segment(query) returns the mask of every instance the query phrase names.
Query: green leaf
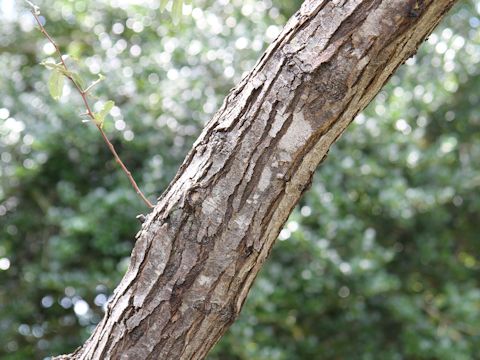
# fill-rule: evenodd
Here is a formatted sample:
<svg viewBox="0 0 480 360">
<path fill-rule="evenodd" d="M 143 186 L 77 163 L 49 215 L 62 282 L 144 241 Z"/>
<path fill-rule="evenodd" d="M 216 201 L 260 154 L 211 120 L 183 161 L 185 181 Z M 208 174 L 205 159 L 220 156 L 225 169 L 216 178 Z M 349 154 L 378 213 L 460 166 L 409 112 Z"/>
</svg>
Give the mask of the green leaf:
<svg viewBox="0 0 480 360">
<path fill-rule="evenodd" d="M 160 12 L 163 12 L 165 9 L 169 1 L 170 0 L 160 0 L 160 7 L 159 5 Z"/>
<path fill-rule="evenodd" d="M 40 65 L 44 66 L 49 69 L 52 70 L 56 70 L 61 72 L 64 71 L 64 68 L 62 64 L 60 62 L 59 64 L 52 62 L 46 61 L 42 61 L 44 62 L 40 62 Z"/>
<path fill-rule="evenodd" d="M 114 106 L 115 104 L 113 101 L 109 100 L 103 106 L 102 110 L 96 113 L 94 113 L 95 122 L 96 122 L 98 126 L 103 127 L 105 117 L 106 117 Z"/>
<path fill-rule="evenodd" d="M 104 104 L 103 108 L 99 113 L 104 117 L 106 117 L 115 105 L 114 101 L 109 100 Z"/>
<path fill-rule="evenodd" d="M 174 24 L 178 24 L 179 21 L 182 15 L 183 0 L 173 0 L 172 11 L 172 19 Z"/>
<path fill-rule="evenodd" d="M 53 99 L 57 100 L 62 96 L 64 79 L 63 74 L 59 71 L 55 70 L 51 73 L 48 84 L 49 91 Z"/>
<path fill-rule="evenodd" d="M 75 72 L 71 72 L 71 76 L 77 85 L 82 89 L 83 89 L 84 85 L 84 81 L 79 74 Z"/>
<path fill-rule="evenodd" d="M 64 65 L 61 62 L 57 63 L 46 61 L 42 62 L 41 61 L 40 65 L 45 66 L 47 69 L 57 71 L 67 77 L 72 77 L 73 75 L 73 73 L 65 69 Z"/>
</svg>

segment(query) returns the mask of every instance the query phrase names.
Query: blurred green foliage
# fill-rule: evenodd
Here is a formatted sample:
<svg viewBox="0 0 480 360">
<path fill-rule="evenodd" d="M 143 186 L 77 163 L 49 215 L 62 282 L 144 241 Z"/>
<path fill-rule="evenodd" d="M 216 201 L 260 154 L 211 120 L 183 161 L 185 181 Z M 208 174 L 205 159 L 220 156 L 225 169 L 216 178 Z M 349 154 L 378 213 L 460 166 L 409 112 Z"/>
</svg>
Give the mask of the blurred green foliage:
<svg viewBox="0 0 480 360">
<path fill-rule="evenodd" d="M 480 0 L 461 2 L 424 45 L 416 57 L 408 61 L 364 113 L 357 118 L 316 174 L 314 184 L 282 231 L 270 259 L 257 280 L 239 320 L 211 353 L 210 359 L 478 359 L 480 352 L 480 110 Z M 0 359 L 42 359 L 52 354 L 69 352 L 84 341 L 103 314 L 104 305 L 125 270 L 139 223 L 134 216 L 146 210 L 117 166 L 93 126 L 80 122 L 81 99 L 67 86 L 59 103 L 50 99 L 47 88 L 49 72 L 37 64 L 53 54 L 53 50 L 34 26 L 32 15 L 10 0 L 0 0 L 0 156 Z M 301 1 L 201 0 L 183 6 L 184 15 L 177 26 L 172 24 L 168 13 L 159 14 L 159 0 L 63 1 L 39 2 L 49 31 L 68 54 L 85 60 L 84 73 L 94 80 L 101 71 L 108 79 L 97 87 L 98 103 L 111 98 L 117 103 L 104 127 L 139 183 L 152 201 L 164 190 L 197 135 L 231 88 L 252 65 Z"/>
</svg>

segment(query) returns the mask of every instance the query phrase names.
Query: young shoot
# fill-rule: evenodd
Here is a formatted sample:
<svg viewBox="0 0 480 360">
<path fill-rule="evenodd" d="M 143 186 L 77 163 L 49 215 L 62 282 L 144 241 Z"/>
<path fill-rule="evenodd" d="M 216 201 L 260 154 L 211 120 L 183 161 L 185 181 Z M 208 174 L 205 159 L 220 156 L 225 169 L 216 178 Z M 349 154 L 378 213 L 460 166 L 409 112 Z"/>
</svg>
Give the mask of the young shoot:
<svg viewBox="0 0 480 360">
<path fill-rule="evenodd" d="M 78 72 L 70 70 L 58 45 L 48 33 L 44 27 L 40 19 L 40 8 L 29 1 L 25 1 L 31 6 L 31 12 L 35 19 L 41 32 L 54 47 L 59 61 L 58 62 L 50 61 L 41 62 L 41 64 L 51 71 L 48 83 L 48 90 L 53 99 L 58 100 L 62 97 L 65 78 L 70 81 L 81 97 L 85 107 L 85 112 L 80 116 L 85 116 L 88 118 L 81 121 L 91 121 L 96 126 L 108 148 L 119 165 L 127 177 L 135 191 L 149 208 L 153 208 L 153 204 L 149 201 L 140 189 L 130 172 L 119 156 L 115 148 L 103 130 L 105 119 L 115 105 L 113 101 L 109 100 L 103 103 L 101 110 L 97 112 L 92 111 L 88 98 L 92 89 L 106 78 L 100 73 L 97 79 L 84 89 L 84 81 Z M 175 4 L 178 0 L 174 0 L 174 4 Z"/>
</svg>

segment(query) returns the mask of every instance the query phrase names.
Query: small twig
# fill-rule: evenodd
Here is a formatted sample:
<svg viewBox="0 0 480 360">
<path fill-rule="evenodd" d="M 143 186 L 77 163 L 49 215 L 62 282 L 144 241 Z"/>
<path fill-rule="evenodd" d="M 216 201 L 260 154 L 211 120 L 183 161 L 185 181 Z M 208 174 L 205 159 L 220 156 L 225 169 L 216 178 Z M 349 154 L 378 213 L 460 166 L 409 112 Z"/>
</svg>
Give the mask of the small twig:
<svg viewBox="0 0 480 360">
<path fill-rule="evenodd" d="M 91 84 L 82 92 L 87 93 L 91 90 L 91 89 L 102 81 L 104 77 L 102 77 L 96 80 Z"/>
<path fill-rule="evenodd" d="M 54 47 L 60 59 L 62 65 L 65 70 L 64 76 L 66 76 L 73 84 L 78 91 L 86 108 L 85 114 L 90 118 L 100 132 L 103 139 L 116 161 L 128 178 L 135 191 L 149 208 L 154 208 L 153 204 L 148 200 L 138 186 L 132 175 L 119 156 L 115 148 L 103 130 L 101 125 L 95 121 L 95 116 L 88 102 L 87 95 L 89 90 L 98 83 L 98 80 L 84 90 L 80 86 L 69 73 L 69 71 L 59 47 L 46 30 L 42 24 L 38 16 L 39 12 L 35 8 L 31 11 L 38 25 L 40 30 Z"/>
</svg>

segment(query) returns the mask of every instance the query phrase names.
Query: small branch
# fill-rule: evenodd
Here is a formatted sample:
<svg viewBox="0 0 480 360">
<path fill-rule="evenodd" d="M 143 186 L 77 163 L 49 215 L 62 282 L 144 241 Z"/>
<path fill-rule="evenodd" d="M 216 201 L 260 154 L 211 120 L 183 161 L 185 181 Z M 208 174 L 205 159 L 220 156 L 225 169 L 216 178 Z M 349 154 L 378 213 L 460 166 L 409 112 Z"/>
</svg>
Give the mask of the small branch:
<svg viewBox="0 0 480 360">
<path fill-rule="evenodd" d="M 96 80 L 91 84 L 84 90 L 83 89 L 82 93 L 86 94 L 95 86 L 102 81 L 103 77 L 101 78 L 100 78 Z"/>
<path fill-rule="evenodd" d="M 118 164 L 126 175 L 131 184 L 135 190 L 135 191 L 149 208 L 154 208 L 153 204 L 148 200 L 138 186 L 131 173 L 121 159 L 118 154 L 113 144 L 112 144 L 103 130 L 101 125 L 96 122 L 94 114 L 88 102 L 87 95 L 90 89 L 99 82 L 98 80 L 84 90 L 80 86 L 69 73 L 69 71 L 59 47 L 43 26 L 38 16 L 38 12 L 34 10 L 31 11 L 38 25 L 40 30 L 54 47 L 60 59 L 61 63 L 65 70 L 64 74 L 73 84 L 82 98 L 83 101 L 86 108 L 86 114 L 93 122 L 99 131 L 104 141 Z"/>
</svg>

